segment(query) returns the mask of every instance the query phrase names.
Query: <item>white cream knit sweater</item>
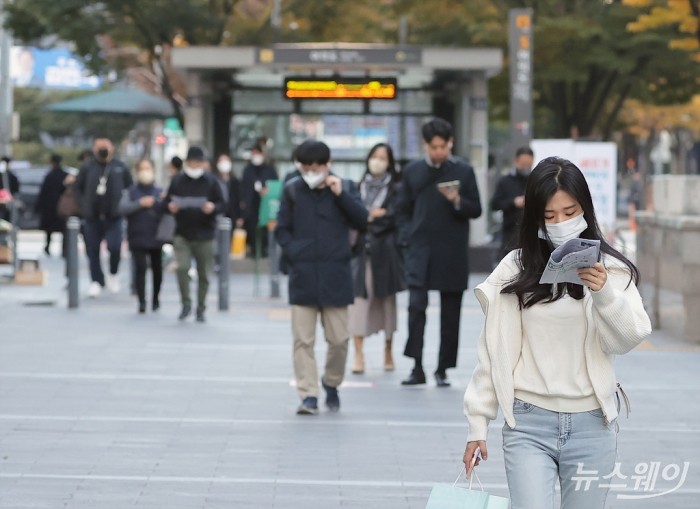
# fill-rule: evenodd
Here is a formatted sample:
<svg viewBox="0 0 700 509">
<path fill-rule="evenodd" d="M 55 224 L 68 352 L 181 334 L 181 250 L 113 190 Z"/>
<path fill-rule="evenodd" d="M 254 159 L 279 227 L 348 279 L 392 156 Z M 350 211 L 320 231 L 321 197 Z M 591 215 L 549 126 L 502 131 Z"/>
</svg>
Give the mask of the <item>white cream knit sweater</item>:
<svg viewBox="0 0 700 509">
<path fill-rule="evenodd" d="M 468 441 L 486 440 L 489 422 L 496 418 L 499 406 L 508 425 L 513 429 L 517 426 L 512 410 L 514 399 L 513 373 L 520 357 L 522 338 L 521 316 L 517 297 L 513 294 L 500 294 L 502 289 L 520 270 L 517 263 L 518 251 L 512 251 L 501 262 L 488 278 L 474 289 L 486 318 L 478 343 L 478 362 L 464 395 L 464 411 L 469 423 Z M 596 397 L 609 423 L 618 416 L 615 394 L 618 387 L 613 366 L 614 356 L 629 352 L 651 333 L 651 324 L 636 286 L 630 282 L 629 269 L 617 259 L 608 256 L 604 261 L 608 274 L 608 281 L 598 293 L 584 289 L 584 303 L 587 327 L 584 349 L 588 374 Z"/>
</svg>

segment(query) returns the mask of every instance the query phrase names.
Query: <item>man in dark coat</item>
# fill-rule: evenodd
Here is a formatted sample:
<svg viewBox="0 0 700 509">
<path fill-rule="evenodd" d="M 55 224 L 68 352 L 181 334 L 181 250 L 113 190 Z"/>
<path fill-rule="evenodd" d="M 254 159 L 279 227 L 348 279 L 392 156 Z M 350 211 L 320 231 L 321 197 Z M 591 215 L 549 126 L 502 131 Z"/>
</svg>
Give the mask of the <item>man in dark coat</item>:
<svg viewBox="0 0 700 509">
<path fill-rule="evenodd" d="M 402 385 L 418 385 L 426 382 L 422 364 L 422 357 L 429 290 L 439 290 L 441 295 L 441 344 L 435 377 L 438 387 L 449 386 L 445 369 L 456 367 L 462 294 L 468 285 L 468 264 L 469 220 L 481 216 L 481 207 L 475 175 L 472 166 L 451 156 L 453 134 L 451 124 L 441 119 L 435 119 L 423 125 L 422 132 L 427 154 L 426 159 L 412 162 L 402 171 L 402 182 L 397 208 L 400 245 L 404 247 L 406 280 L 410 292 L 409 303 L 409 332 L 404 354 L 415 361 L 414 369 Z"/>
<path fill-rule="evenodd" d="M 255 252 L 258 229 L 258 216 L 262 198 L 267 192 L 266 181 L 279 179 L 275 166 L 266 162 L 263 150 L 260 146 L 254 146 L 251 150 L 251 157 L 250 162 L 244 169 L 241 185 L 241 207 L 247 233 L 247 242 L 251 252 Z M 262 234 L 260 238 L 263 257 L 267 247 L 267 236 Z"/>
<path fill-rule="evenodd" d="M 120 254 L 123 237 L 123 218 L 119 213 L 119 204 L 123 191 L 129 188 L 133 183 L 129 167 L 114 157 L 114 147 L 110 140 L 104 137 L 95 139 L 93 148 L 94 158 L 89 159 L 81 168 L 74 185 L 74 190 L 84 221 L 84 237 L 92 281 L 88 293 L 90 297 L 97 297 L 106 285 L 112 293 L 117 293 L 120 288 L 117 274 L 121 258 Z M 110 256 L 110 269 L 106 279 L 101 266 L 100 257 L 100 246 L 102 241 L 106 241 Z"/>
<path fill-rule="evenodd" d="M 301 177 L 288 182 L 284 189 L 278 216 L 276 236 L 289 267 L 289 301 L 292 307 L 292 330 L 294 338 L 294 367 L 298 394 L 303 402 L 296 413 L 310 415 L 318 413 L 317 401 L 319 393 L 317 369 L 314 351 L 317 318 L 320 313 L 328 346 L 327 358 L 322 383 L 327 395 L 326 403 L 330 411 L 338 411 L 340 406 L 337 388 L 343 381 L 349 340 L 347 307 L 354 299 L 351 269 L 351 229 L 364 230 L 367 224 L 367 212 L 353 183 L 331 174 L 329 170 L 330 150 L 323 142 L 312 142 L 297 153 L 302 164 Z"/>
<path fill-rule="evenodd" d="M 223 213 L 226 205 L 221 187 L 213 174 L 205 169 L 208 165 L 202 147 L 192 146 L 188 151 L 182 173 L 177 175 L 172 180 L 163 205 L 176 217 L 176 230 L 173 245 L 178 267 L 177 276 L 182 306 L 179 320 L 185 320 L 192 312 L 189 271 L 193 258 L 196 263 L 198 278 L 196 320 L 201 323 L 205 322 L 206 297 L 209 284 L 209 275 L 213 267 L 214 257 L 214 242 L 216 226 L 216 215 Z"/>
<path fill-rule="evenodd" d="M 46 241 L 44 250 L 47 255 L 50 255 L 49 247 L 50 249 L 51 238 L 53 233 L 59 233 L 63 234 L 63 255 L 65 256 L 66 241 L 65 237 L 66 219 L 58 215 L 57 209 L 59 200 L 66 188 L 66 180 L 69 175 L 61 166 L 62 158 L 57 154 L 53 154 L 50 159 L 51 168 L 43 180 L 37 200 L 35 208 L 40 217 L 40 229 L 44 231 L 46 235 Z"/>
<path fill-rule="evenodd" d="M 498 182 L 493 196 L 491 200 L 491 209 L 495 211 L 502 211 L 503 215 L 502 232 L 501 259 L 510 251 L 517 247 L 518 235 L 524 204 L 524 197 L 527 180 L 533 167 L 534 153 L 529 147 L 522 147 L 516 150 L 513 172 L 502 177 Z"/>
</svg>

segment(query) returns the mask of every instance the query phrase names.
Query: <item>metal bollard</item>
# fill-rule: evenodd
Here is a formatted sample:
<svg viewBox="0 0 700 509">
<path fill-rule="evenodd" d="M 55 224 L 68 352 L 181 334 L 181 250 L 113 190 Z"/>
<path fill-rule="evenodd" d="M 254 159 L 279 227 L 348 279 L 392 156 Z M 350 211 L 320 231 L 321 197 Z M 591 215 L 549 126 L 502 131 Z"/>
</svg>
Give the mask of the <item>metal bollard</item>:
<svg viewBox="0 0 700 509">
<path fill-rule="evenodd" d="M 17 207 L 16 200 L 13 200 L 10 204 L 10 220 L 12 227 L 10 233 L 10 243 L 12 251 L 12 277 L 14 278 L 17 273 L 19 267 L 18 248 L 19 213 L 19 208 Z"/>
<path fill-rule="evenodd" d="M 68 295 L 68 309 L 75 309 L 79 307 L 79 298 L 78 251 L 78 238 L 80 230 L 81 222 L 78 217 L 72 216 L 67 219 L 66 231 L 67 239 L 67 249 L 66 258 L 68 283 L 67 287 Z"/>
<path fill-rule="evenodd" d="M 280 298 L 280 285 L 279 262 L 279 252 L 275 237 L 274 227 L 270 227 L 268 230 L 268 251 L 270 275 L 270 298 Z"/>
<path fill-rule="evenodd" d="M 229 278 L 230 274 L 229 259 L 232 224 L 231 219 L 227 217 L 220 217 L 217 221 L 217 249 L 219 265 L 218 278 L 219 302 L 219 311 L 225 311 L 229 309 Z"/>
</svg>

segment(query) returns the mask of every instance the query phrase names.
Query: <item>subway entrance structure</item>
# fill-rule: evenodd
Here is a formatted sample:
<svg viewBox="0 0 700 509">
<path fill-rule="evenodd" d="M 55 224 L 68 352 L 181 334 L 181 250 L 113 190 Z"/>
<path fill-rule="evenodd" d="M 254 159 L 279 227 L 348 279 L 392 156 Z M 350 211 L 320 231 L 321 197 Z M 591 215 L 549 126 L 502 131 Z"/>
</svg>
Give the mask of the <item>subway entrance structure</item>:
<svg viewBox="0 0 700 509">
<path fill-rule="evenodd" d="M 429 117 L 438 116 L 451 122 L 455 130 L 454 155 L 468 159 L 475 169 L 485 212 L 489 194 L 487 184 L 488 150 L 488 78 L 500 72 L 503 62 L 502 50 L 495 48 L 451 48 L 334 43 L 336 44 L 282 44 L 269 47 L 214 47 L 192 46 L 174 48 L 172 56 L 173 65 L 185 74 L 187 105 L 185 109 L 186 134 L 189 142 L 207 147 L 213 154 L 229 153 L 239 167 L 253 142 L 262 137 L 269 138 L 268 147 L 281 176 L 292 169 L 290 158 L 293 147 L 310 136 L 325 141 L 332 149 L 335 172 L 355 180 L 362 174 L 367 150 L 378 141 L 391 143 L 400 164 L 423 156 L 420 127 Z M 472 223 L 471 244 L 478 247 L 487 241 L 487 220 L 486 213 Z M 479 267 L 477 257 L 473 257 L 474 270 L 488 270 Z"/>
</svg>

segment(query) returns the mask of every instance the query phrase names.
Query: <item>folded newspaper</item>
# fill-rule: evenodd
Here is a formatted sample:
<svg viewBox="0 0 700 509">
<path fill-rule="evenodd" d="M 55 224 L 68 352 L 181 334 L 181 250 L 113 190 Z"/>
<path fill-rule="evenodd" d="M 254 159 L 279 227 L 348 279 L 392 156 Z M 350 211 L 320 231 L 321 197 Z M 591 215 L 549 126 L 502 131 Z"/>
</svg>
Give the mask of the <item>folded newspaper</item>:
<svg viewBox="0 0 700 509">
<path fill-rule="evenodd" d="M 570 283 L 584 285 L 578 276 L 577 270 L 581 268 L 593 267 L 600 257 L 600 241 L 577 238 L 566 242 L 554 250 L 551 254 L 539 283 L 545 284 Z"/>
<path fill-rule="evenodd" d="M 171 198 L 172 202 L 176 204 L 180 209 L 196 208 L 200 208 L 206 203 L 207 199 L 206 197 L 186 197 L 173 195 Z"/>
</svg>

